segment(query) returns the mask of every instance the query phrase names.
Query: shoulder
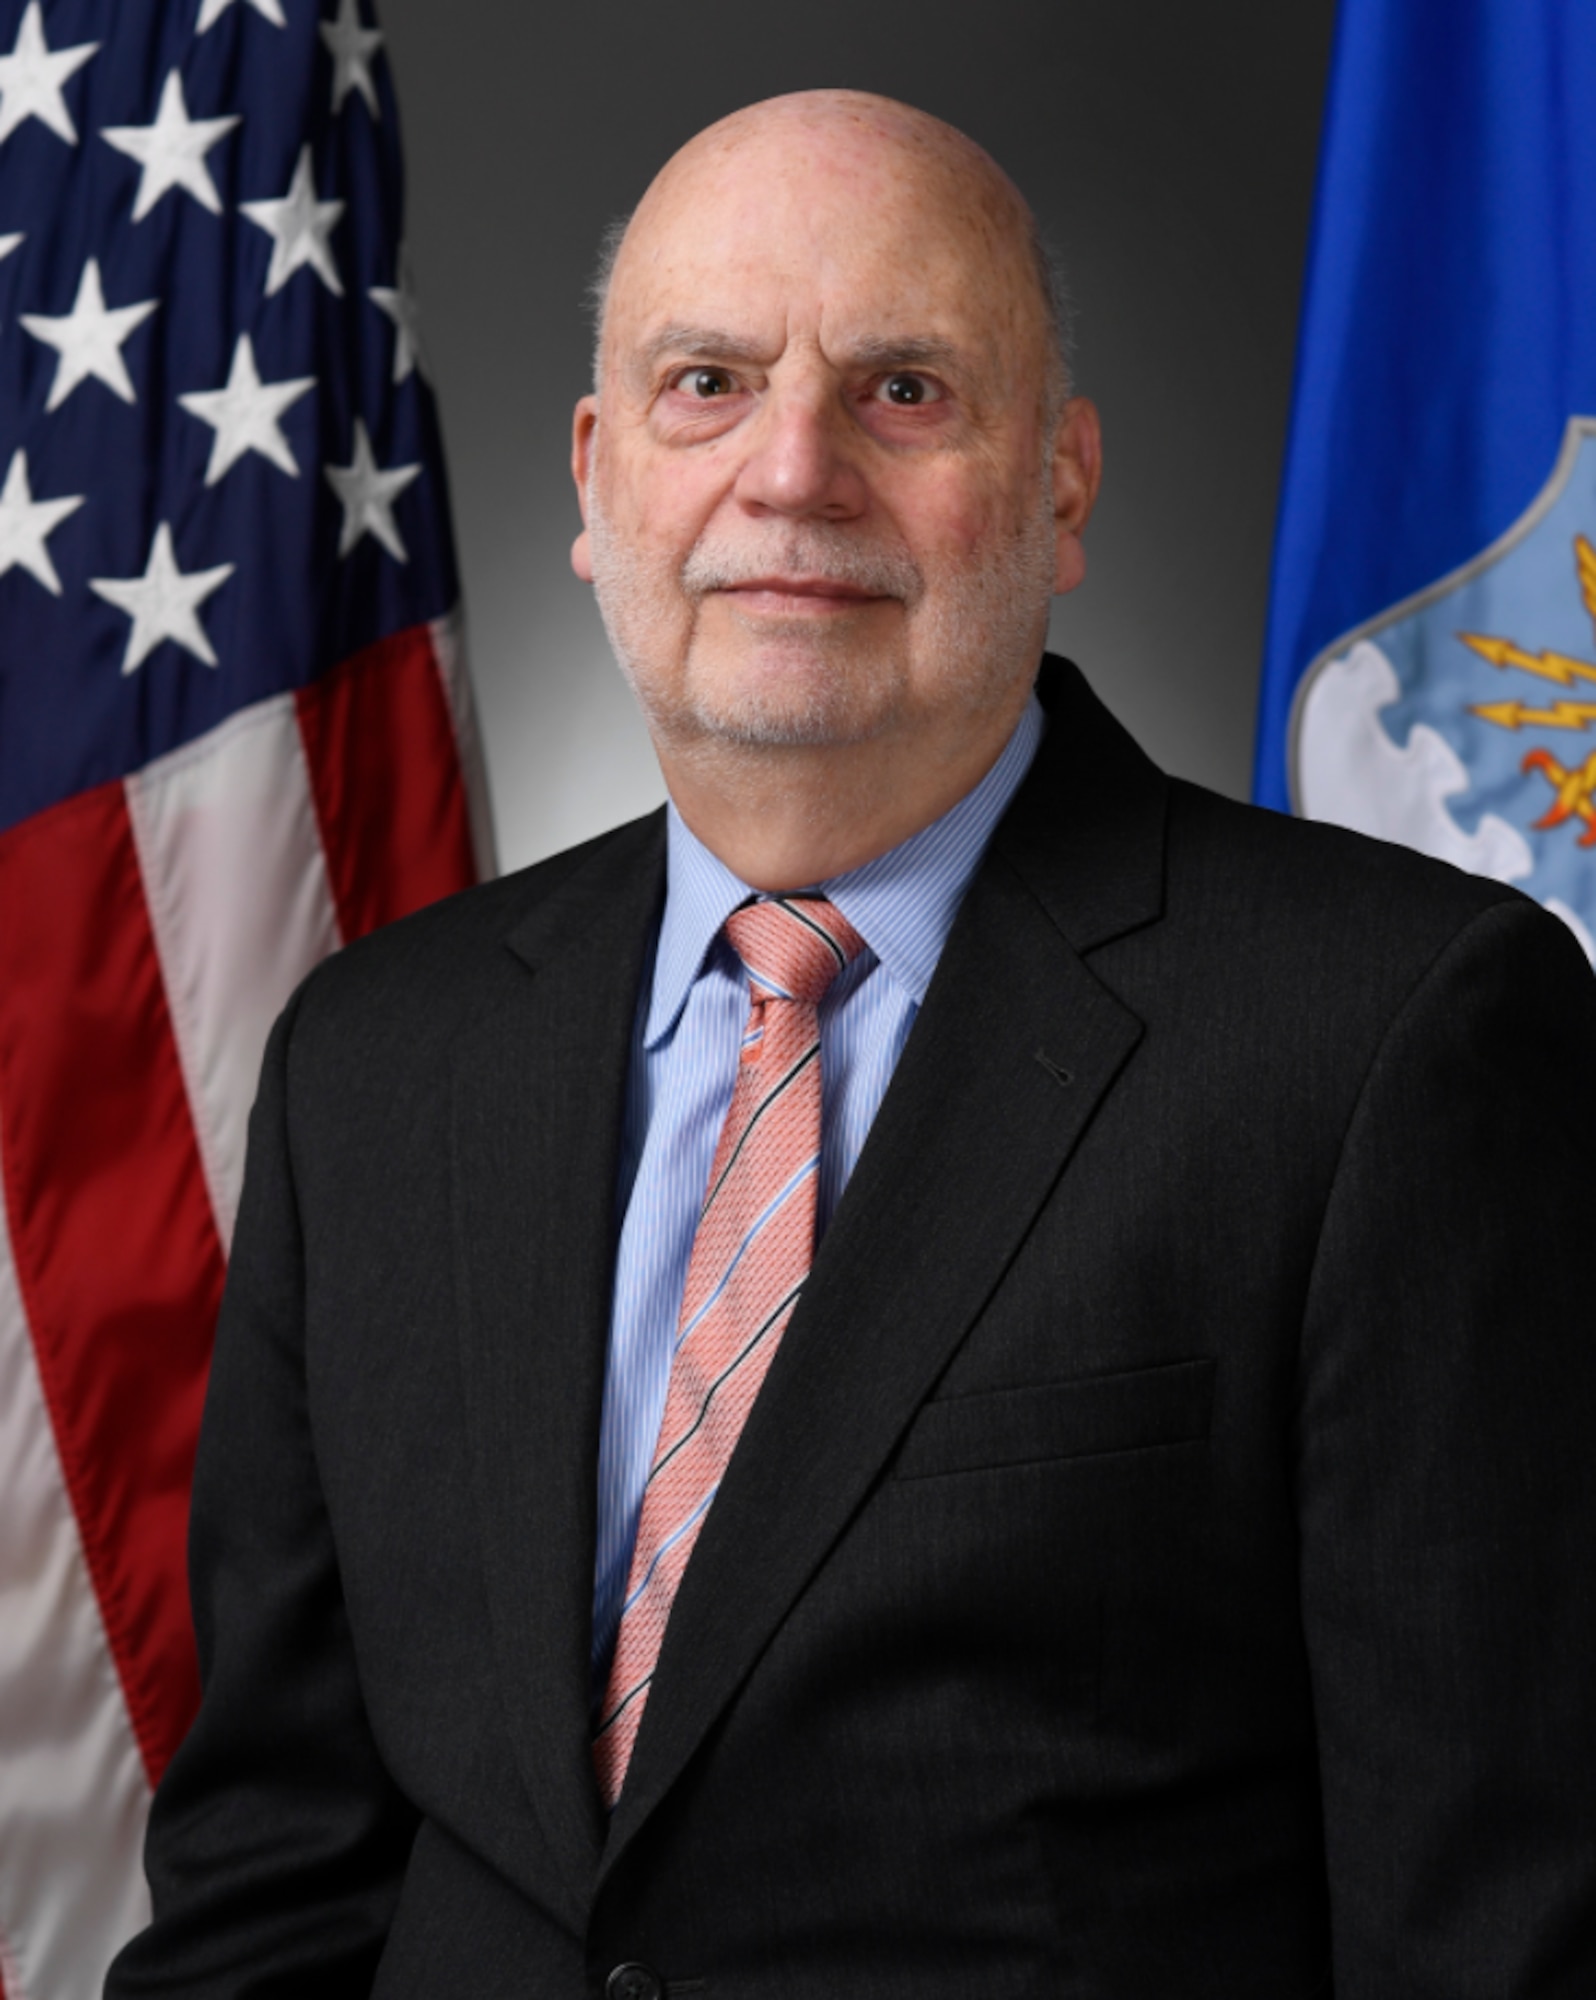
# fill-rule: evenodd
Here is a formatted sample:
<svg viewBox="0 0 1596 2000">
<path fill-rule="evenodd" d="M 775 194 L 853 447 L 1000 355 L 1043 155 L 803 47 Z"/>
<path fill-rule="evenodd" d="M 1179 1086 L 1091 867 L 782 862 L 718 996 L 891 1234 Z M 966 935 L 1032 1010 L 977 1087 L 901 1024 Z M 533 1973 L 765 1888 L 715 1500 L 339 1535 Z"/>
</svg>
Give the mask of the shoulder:
<svg viewBox="0 0 1596 2000">
<path fill-rule="evenodd" d="M 1519 891 L 1380 840 L 1236 802 L 1174 779 L 1169 785 L 1161 908 L 1159 921 L 1093 955 L 1097 968 L 1147 1019 L 1191 1018 L 1211 1045 L 1235 1044 L 1262 1075 L 1275 1061 L 1319 1077 L 1362 1074 L 1399 1021 L 1433 1010 L 1489 1013 L 1499 1033 L 1553 1010 L 1562 1022 L 1596 1031 L 1596 981 L 1571 929 Z"/>
<path fill-rule="evenodd" d="M 1446 933 L 1492 907 L 1508 904 L 1539 908 L 1517 890 L 1396 845 L 1332 825 L 1298 819 L 1265 808 L 1240 803 L 1177 778 L 1169 782 L 1168 863 L 1171 896 L 1190 895 L 1252 911 L 1273 925 L 1319 927 L 1349 924 Z"/>
<path fill-rule="evenodd" d="M 313 970 L 289 1004 L 287 1024 L 297 1055 L 337 1060 L 377 1043 L 404 1042 L 415 1061 L 439 1052 L 506 990 L 527 976 L 515 953 L 518 940 L 544 926 L 572 928 L 622 886 L 629 899 L 646 909 L 663 865 L 663 815 L 656 812 L 510 875 L 455 894 L 350 943 Z"/>
<path fill-rule="evenodd" d="M 1050 720 L 1042 750 L 1006 824 L 1004 846 L 1055 911 L 1066 934 L 1095 959 L 1154 956 L 1167 976 L 1295 989 L 1310 1000 L 1351 978 L 1389 999 L 1469 927 L 1530 929 L 1585 964 L 1572 932 L 1519 891 L 1387 842 L 1235 801 L 1159 771 L 1068 662 L 1047 660 L 1038 687 Z"/>
</svg>

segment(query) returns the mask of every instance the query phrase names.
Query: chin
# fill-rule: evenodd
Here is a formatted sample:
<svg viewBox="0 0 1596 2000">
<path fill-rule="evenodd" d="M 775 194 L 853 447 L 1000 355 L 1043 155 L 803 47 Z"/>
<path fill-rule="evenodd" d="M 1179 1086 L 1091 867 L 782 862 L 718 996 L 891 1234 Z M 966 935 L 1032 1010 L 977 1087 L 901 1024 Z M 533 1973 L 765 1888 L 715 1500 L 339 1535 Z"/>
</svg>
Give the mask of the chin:
<svg viewBox="0 0 1596 2000">
<path fill-rule="evenodd" d="M 836 660 L 796 659 L 791 656 L 764 664 L 762 669 L 690 676 L 683 716 L 695 734 L 750 747 L 816 747 L 871 740 L 890 730 L 903 694 L 900 675 L 884 664 L 867 672 L 839 673 Z"/>
</svg>

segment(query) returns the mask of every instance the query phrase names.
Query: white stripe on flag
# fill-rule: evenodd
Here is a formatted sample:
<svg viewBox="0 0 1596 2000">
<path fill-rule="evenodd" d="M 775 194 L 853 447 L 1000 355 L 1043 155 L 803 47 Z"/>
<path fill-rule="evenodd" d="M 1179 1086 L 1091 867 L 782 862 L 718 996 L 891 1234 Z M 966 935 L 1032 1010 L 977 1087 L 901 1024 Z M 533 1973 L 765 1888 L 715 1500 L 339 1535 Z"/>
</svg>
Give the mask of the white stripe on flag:
<svg viewBox="0 0 1596 2000">
<path fill-rule="evenodd" d="M 5 1835 L 0 1847 L 0 1937 L 6 1948 L 6 1981 L 34 2000 L 94 2000 L 114 1951 L 150 1919 L 140 1851 L 150 1792 L 91 1583 L 49 1421 L 17 1282 L 4 1215 L 0 1212 L 0 1771 L 4 1772 Z"/>
<path fill-rule="evenodd" d="M 269 1027 L 301 978 L 341 942 L 293 696 L 287 694 L 238 713 L 214 731 L 149 765 L 125 782 L 130 816 L 199 1148 L 221 1240 L 229 1247 L 242 1182 L 248 1118 Z"/>
<path fill-rule="evenodd" d="M 429 626 L 433 649 L 449 705 L 466 796 L 478 880 L 485 882 L 497 875 L 497 856 L 486 768 L 465 644 L 463 615 L 458 608 Z"/>
</svg>

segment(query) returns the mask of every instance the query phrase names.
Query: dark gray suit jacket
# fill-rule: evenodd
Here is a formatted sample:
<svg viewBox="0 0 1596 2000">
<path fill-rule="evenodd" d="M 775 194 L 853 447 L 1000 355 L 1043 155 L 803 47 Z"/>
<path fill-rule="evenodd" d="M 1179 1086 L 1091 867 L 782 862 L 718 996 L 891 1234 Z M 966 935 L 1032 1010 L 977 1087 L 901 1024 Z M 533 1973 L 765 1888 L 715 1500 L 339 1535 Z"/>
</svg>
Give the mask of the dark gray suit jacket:
<svg viewBox="0 0 1596 2000">
<path fill-rule="evenodd" d="M 1160 775 L 1062 664 L 1044 672 L 1048 737 L 961 909 L 923 1010 L 685 1577 L 621 1805 L 606 1829 L 588 1765 L 586 1700 L 598 1427 L 615 1234 L 616 1147 L 629 1031 L 664 869 L 658 816 L 395 926 L 328 962 L 290 1005 L 267 1055 L 196 1480 L 191 1554 L 205 1704 L 157 1800 L 148 1852 L 158 1919 L 112 1975 L 111 1995 L 581 1996 L 635 1960 L 668 1992 L 714 2000 L 1100 1999 L 1589 2000 L 1596 1986 L 1596 1366 L 1588 1245 L 1596 1220 L 1596 985 L 1566 930 L 1514 893 L 1366 840 L 1239 807 Z"/>
</svg>

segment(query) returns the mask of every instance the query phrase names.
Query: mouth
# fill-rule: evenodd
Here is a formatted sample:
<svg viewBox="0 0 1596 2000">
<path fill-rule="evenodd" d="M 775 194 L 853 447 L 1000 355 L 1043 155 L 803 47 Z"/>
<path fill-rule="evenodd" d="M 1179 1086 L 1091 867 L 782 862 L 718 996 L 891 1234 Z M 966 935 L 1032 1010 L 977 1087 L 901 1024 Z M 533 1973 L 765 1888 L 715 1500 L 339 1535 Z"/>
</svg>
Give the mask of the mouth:
<svg viewBox="0 0 1596 2000">
<path fill-rule="evenodd" d="M 719 593 L 735 601 L 737 608 L 747 613 L 791 617 L 821 617 L 856 611 L 866 606 L 890 601 L 884 593 L 870 591 L 842 579 L 808 575 L 798 576 L 775 575 L 752 578 L 720 586 Z"/>
</svg>

